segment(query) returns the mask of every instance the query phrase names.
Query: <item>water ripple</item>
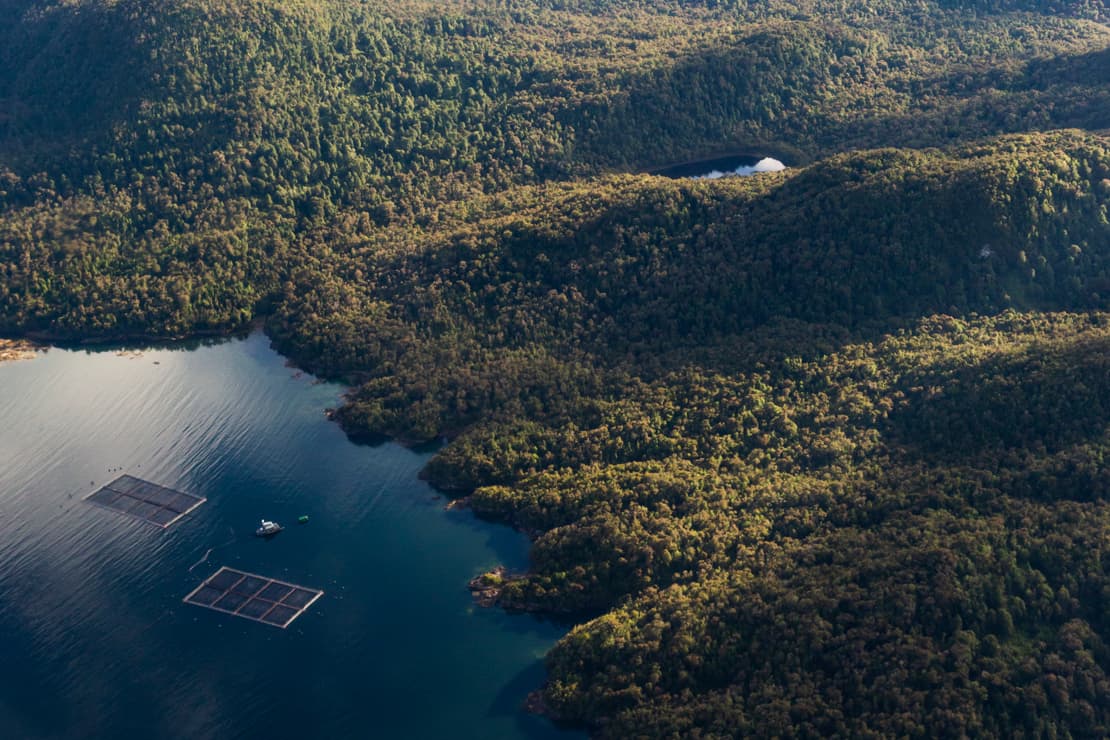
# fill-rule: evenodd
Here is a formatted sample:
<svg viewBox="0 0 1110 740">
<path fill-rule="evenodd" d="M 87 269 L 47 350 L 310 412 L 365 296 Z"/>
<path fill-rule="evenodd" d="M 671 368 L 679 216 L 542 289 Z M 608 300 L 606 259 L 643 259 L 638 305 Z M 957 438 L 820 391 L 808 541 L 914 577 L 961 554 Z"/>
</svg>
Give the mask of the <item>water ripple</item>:
<svg viewBox="0 0 1110 740">
<path fill-rule="evenodd" d="M 170 738 L 303 736 L 310 737 L 526 737 L 515 717 L 486 711 L 558 635 L 558 629 L 522 618 L 473 609 L 463 584 L 476 572 L 499 562 L 520 568 L 526 561 L 526 541 L 515 532 L 442 511 L 444 502 L 416 477 L 428 456 L 390 444 L 372 448 L 353 445 L 322 415 L 340 390 L 295 377 L 259 334 L 248 339 L 190 351 L 159 350 L 136 353 L 52 351 L 33 361 L 0 365 L 0 655 L 0 737 L 111 738 L 140 735 Z M 325 596 L 285 631 L 182 604 L 182 597 L 223 564 L 323 589 Z M 166 531 L 84 503 L 83 497 L 125 472 L 207 497 L 207 503 Z M 270 542 L 251 536 L 259 516 L 283 521 L 288 529 Z M 309 525 L 295 524 L 300 514 L 310 514 Z"/>
</svg>

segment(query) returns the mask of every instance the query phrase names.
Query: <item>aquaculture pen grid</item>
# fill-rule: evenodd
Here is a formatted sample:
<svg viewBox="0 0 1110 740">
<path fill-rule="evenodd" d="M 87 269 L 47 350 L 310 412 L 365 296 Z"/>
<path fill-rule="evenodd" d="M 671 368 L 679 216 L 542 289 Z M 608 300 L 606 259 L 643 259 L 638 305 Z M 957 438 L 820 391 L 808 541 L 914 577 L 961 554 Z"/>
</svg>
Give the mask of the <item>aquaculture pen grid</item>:
<svg viewBox="0 0 1110 740">
<path fill-rule="evenodd" d="M 278 627 L 285 628 L 308 609 L 325 592 L 258 575 L 236 570 L 225 566 L 203 582 L 182 600 L 187 603 Z"/>
<path fill-rule="evenodd" d="M 174 490 L 128 475 L 122 475 L 85 498 L 87 502 L 140 520 L 165 529 L 204 503 L 207 498 Z"/>
</svg>

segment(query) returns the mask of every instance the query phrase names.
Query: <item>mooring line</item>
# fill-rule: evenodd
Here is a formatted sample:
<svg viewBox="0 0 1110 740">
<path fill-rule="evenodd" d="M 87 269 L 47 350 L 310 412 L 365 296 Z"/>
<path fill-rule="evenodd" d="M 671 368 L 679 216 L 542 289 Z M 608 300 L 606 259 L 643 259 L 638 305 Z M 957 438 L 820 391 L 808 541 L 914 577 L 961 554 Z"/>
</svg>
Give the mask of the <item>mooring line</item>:
<svg viewBox="0 0 1110 740">
<path fill-rule="evenodd" d="M 202 558 L 194 564 L 188 569 L 190 573 L 198 566 L 206 562 L 213 551 L 231 544 L 235 543 L 234 528 L 229 528 L 232 535 L 231 539 L 224 543 L 208 549 Z"/>
<path fill-rule="evenodd" d="M 198 562 L 191 566 L 188 570 L 190 573 L 198 566 L 206 562 L 209 556 L 214 548 L 209 548 L 204 555 Z"/>
</svg>

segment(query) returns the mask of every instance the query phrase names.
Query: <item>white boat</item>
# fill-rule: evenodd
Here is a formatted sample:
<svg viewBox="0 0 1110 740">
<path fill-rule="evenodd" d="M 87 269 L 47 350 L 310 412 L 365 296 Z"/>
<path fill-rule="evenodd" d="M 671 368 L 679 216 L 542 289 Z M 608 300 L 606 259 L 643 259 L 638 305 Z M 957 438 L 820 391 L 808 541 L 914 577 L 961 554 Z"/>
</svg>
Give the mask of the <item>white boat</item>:
<svg viewBox="0 0 1110 740">
<path fill-rule="evenodd" d="M 259 527 L 255 532 L 256 536 L 263 537 L 271 536 L 276 534 L 283 530 L 283 527 L 279 524 L 275 522 L 262 519 Z"/>
</svg>

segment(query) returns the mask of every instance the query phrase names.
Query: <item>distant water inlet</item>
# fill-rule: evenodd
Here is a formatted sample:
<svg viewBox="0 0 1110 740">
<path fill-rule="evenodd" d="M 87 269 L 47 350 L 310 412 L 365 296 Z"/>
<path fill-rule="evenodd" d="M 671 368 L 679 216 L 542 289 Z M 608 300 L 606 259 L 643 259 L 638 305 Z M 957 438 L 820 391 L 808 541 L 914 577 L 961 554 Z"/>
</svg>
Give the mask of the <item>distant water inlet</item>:
<svg viewBox="0 0 1110 740">
<path fill-rule="evenodd" d="M 748 176 L 761 173 L 782 171 L 787 166 L 776 158 L 737 155 L 733 156 L 684 163 L 657 170 L 654 174 L 672 178 L 714 179 L 729 176 Z"/>
</svg>

